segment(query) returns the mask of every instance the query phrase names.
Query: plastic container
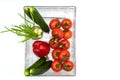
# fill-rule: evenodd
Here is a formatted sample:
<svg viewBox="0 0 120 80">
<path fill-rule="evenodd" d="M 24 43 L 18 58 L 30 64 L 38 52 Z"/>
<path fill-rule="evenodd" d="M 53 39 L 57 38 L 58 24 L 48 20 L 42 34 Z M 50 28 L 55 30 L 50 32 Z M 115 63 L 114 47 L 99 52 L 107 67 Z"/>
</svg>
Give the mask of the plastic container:
<svg viewBox="0 0 120 80">
<path fill-rule="evenodd" d="M 76 74 L 76 58 L 75 53 L 76 55 L 75 50 L 75 23 L 76 11 L 76 7 L 74 6 L 35 6 L 35 7 L 40 13 L 48 25 L 49 25 L 51 19 L 52 20 L 54 18 L 58 18 L 60 21 L 64 19 L 64 18 L 68 18 L 71 19 L 71 20 L 73 23 L 72 27 L 69 29 L 71 30 L 73 34 L 72 38 L 69 39 L 70 43 L 70 48 L 67 50 L 69 51 L 71 56 L 70 57 L 70 62 L 71 60 L 74 64 L 74 69 L 73 67 L 72 71 L 69 72 L 62 70 L 59 72 L 55 72 L 51 69 L 50 69 L 46 72 L 43 74 L 37 76 L 75 76 Z M 25 55 L 25 69 L 29 67 L 31 65 L 37 60 L 40 58 L 38 57 L 33 53 L 32 49 L 32 45 L 35 40 L 30 40 L 26 42 Z M 51 29 L 49 34 L 47 33 L 43 33 L 43 37 L 40 39 L 38 40 L 49 42 L 49 41 L 52 37 L 51 33 Z M 53 49 L 51 48 L 50 52 L 48 56 L 50 60 L 53 60 L 52 55 L 51 53 Z M 28 19 L 29 19 L 26 15 L 24 16 Z"/>
</svg>

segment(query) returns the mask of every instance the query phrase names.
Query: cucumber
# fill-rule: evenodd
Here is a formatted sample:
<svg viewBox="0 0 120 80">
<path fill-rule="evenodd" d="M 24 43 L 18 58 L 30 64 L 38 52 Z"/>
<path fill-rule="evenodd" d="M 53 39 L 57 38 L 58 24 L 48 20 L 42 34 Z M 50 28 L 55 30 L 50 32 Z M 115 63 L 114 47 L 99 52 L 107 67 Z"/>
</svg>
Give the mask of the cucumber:
<svg viewBox="0 0 120 80">
<path fill-rule="evenodd" d="M 24 10 L 28 17 L 32 20 L 37 24 L 38 24 L 43 31 L 47 33 L 49 33 L 50 30 L 48 26 L 44 20 L 41 15 L 37 10 L 36 8 L 32 7 L 28 8 L 25 8 Z"/>
<path fill-rule="evenodd" d="M 36 62 L 26 69 L 25 70 L 24 72 L 25 76 L 29 76 L 30 74 L 30 69 L 33 68 L 37 68 L 41 66 L 46 62 L 46 58 L 44 57 L 39 59 L 36 61 Z"/>
<path fill-rule="evenodd" d="M 32 18 L 30 14 L 30 10 L 27 6 L 26 8 L 25 6 L 24 11 L 31 20 Z"/>
<path fill-rule="evenodd" d="M 50 60 L 48 61 L 46 61 L 43 65 L 43 66 L 38 67 L 40 68 L 31 68 L 30 70 L 30 74 L 33 75 L 38 75 L 42 74 L 46 72 L 50 69 L 52 61 Z"/>
</svg>

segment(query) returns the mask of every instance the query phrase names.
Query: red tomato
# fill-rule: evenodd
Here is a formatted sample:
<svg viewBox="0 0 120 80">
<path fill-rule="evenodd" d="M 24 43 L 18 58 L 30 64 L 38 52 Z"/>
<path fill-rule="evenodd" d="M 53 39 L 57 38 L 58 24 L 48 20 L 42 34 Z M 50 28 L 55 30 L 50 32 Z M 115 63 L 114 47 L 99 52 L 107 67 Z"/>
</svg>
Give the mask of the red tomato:
<svg viewBox="0 0 120 80">
<path fill-rule="evenodd" d="M 59 55 L 61 51 L 61 49 L 55 49 L 52 51 L 52 55 L 53 59 L 58 60 L 59 59 Z"/>
<path fill-rule="evenodd" d="M 68 39 L 72 37 L 72 33 L 69 29 L 68 31 L 64 31 L 64 39 Z"/>
<path fill-rule="evenodd" d="M 72 21 L 70 19 L 66 18 L 62 20 L 61 24 L 62 28 L 67 30 L 71 28 L 72 26 Z"/>
<path fill-rule="evenodd" d="M 65 61 L 63 64 L 63 70 L 67 71 L 71 71 L 73 69 L 74 65 L 72 61 Z"/>
<path fill-rule="evenodd" d="M 70 42 L 66 39 L 67 40 L 62 40 L 59 44 L 59 48 L 62 49 L 69 49 L 70 45 Z"/>
<path fill-rule="evenodd" d="M 62 39 L 64 35 L 63 31 L 60 29 L 53 29 L 52 34 L 53 37 L 60 39 Z"/>
<path fill-rule="evenodd" d="M 52 30 L 56 28 L 60 28 L 60 21 L 56 18 L 55 18 L 51 20 L 49 25 Z"/>
<path fill-rule="evenodd" d="M 59 57 L 60 61 L 64 61 L 69 60 L 70 56 L 70 55 L 69 51 L 65 50 L 61 50 L 60 55 L 59 53 Z"/>
<path fill-rule="evenodd" d="M 36 56 L 41 57 L 47 56 L 50 51 L 50 47 L 48 43 L 43 41 L 35 41 L 33 44 L 33 51 Z"/>
<path fill-rule="evenodd" d="M 53 38 L 51 39 L 50 39 L 49 43 L 51 48 L 55 49 L 56 47 L 57 49 L 59 44 L 58 39 L 54 38 Z"/>
<path fill-rule="evenodd" d="M 51 67 L 53 71 L 58 72 L 62 70 L 62 64 L 57 60 L 56 60 L 52 62 Z"/>
</svg>

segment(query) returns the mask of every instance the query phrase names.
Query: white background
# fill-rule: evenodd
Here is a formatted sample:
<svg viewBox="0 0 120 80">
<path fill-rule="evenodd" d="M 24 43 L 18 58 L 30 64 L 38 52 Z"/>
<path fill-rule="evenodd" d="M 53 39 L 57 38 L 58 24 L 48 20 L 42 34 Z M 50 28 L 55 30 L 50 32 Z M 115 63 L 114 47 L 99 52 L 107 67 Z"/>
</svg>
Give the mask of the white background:
<svg viewBox="0 0 120 80">
<path fill-rule="evenodd" d="M 44 6 L 72 6 L 70 5 L 75 6 L 77 7 L 76 30 L 76 46 L 77 66 L 77 72 L 76 76 L 68 77 L 54 77 L 25 77 L 23 73 L 24 71 L 24 56 L 25 56 L 24 52 L 25 44 L 19 43 L 18 43 L 22 38 L 17 37 L 13 34 L 8 33 L 0 34 L 0 80 L 51 80 L 102 80 L 120 80 L 120 0 L 0 0 L 0 30 L 4 30 L 4 26 L 11 26 L 11 24 L 17 24 L 24 23 L 24 20 L 19 17 L 18 14 L 19 13 L 23 14 L 23 6 L 27 5 Z"/>
</svg>

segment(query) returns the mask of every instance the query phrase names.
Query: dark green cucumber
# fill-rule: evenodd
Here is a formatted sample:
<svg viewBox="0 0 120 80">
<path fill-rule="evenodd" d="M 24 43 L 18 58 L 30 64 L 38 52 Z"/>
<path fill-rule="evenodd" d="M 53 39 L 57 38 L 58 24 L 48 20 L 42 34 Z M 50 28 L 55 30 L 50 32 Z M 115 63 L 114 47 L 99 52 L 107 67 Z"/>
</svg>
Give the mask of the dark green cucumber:
<svg viewBox="0 0 120 80">
<path fill-rule="evenodd" d="M 30 10 L 27 6 L 26 8 L 25 6 L 24 11 L 31 20 L 32 18 L 30 14 Z"/>
<path fill-rule="evenodd" d="M 36 8 L 32 7 L 28 8 L 25 8 L 24 10 L 28 17 L 32 20 L 37 24 L 38 24 L 43 31 L 49 33 L 50 30 L 48 26 L 41 15 L 37 10 Z"/>
<path fill-rule="evenodd" d="M 30 70 L 30 74 L 33 75 L 38 75 L 42 74 L 46 72 L 50 69 L 52 61 L 48 60 L 50 61 L 46 61 L 43 66 L 41 66 L 38 68 L 31 68 Z"/>
<path fill-rule="evenodd" d="M 26 69 L 25 70 L 24 72 L 25 76 L 29 76 L 30 74 L 30 69 L 33 68 L 37 68 L 41 66 L 46 62 L 46 58 L 44 57 L 39 59 L 36 61 L 36 62 Z"/>
</svg>

